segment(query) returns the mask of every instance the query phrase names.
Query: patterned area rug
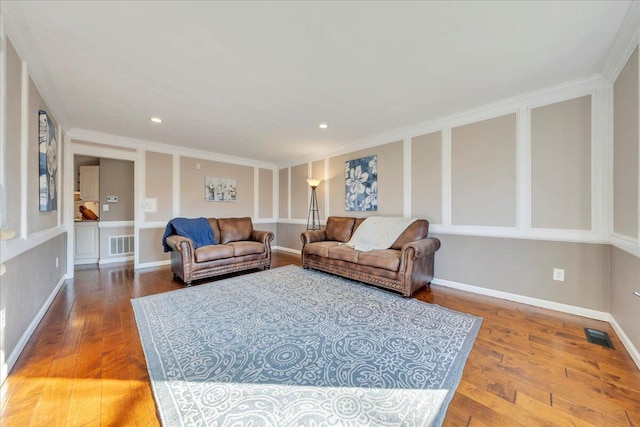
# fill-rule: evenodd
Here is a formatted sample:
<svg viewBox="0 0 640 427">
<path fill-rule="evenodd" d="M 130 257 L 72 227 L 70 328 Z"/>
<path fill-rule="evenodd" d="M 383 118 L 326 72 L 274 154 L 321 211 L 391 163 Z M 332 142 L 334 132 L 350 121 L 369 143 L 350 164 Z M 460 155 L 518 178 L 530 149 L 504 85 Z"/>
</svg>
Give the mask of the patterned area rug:
<svg viewBox="0 0 640 427">
<path fill-rule="evenodd" d="M 132 300 L 160 418 L 165 426 L 213 426 L 242 425 L 265 426 L 334 425 L 421 426 L 440 425 L 461 377 L 464 366 L 480 327 L 481 319 L 352 281 L 294 266 L 288 266 L 189 288 Z"/>
</svg>

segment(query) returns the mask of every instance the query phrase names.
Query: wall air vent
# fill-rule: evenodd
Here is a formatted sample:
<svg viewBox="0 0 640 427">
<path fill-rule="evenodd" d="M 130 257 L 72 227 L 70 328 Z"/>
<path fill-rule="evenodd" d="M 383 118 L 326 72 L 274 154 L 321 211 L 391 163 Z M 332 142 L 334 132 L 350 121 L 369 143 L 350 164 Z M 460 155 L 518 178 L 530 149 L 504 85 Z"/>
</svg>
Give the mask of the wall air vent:
<svg viewBox="0 0 640 427">
<path fill-rule="evenodd" d="M 609 336 L 606 332 L 598 330 L 588 328 L 584 328 L 585 333 L 587 340 L 591 343 L 593 343 L 607 348 L 614 349 L 614 347 L 611 341 Z"/>
<path fill-rule="evenodd" d="M 129 255 L 134 253 L 134 235 L 125 235 L 121 236 L 110 236 L 109 241 L 109 256 L 116 255 Z"/>
</svg>

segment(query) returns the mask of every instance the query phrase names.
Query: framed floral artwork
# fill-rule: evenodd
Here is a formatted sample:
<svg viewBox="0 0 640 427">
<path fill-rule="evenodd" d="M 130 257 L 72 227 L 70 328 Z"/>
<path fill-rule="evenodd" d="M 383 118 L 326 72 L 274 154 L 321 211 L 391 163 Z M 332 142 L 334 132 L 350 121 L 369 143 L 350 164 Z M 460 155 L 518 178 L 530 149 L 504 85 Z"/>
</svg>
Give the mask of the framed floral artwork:
<svg viewBox="0 0 640 427">
<path fill-rule="evenodd" d="M 378 205 L 377 157 L 376 155 L 366 157 L 345 162 L 345 211 L 377 211 Z"/>
<path fill-rule="evenodd" d="M 56 129 L 51 119 L 45 111 L 41 110 L 39 112 L 39 178 L 39 211 L 53 211 L 57 210 L 57 150 Z"/>
<path fill-rule="evenodd" d="M 223 178 L 206 176 L 205 179 L 205 201 L 214 201 L 235 202 L 237 198 L 237 186 L 235 178 Z"/>
</svg>

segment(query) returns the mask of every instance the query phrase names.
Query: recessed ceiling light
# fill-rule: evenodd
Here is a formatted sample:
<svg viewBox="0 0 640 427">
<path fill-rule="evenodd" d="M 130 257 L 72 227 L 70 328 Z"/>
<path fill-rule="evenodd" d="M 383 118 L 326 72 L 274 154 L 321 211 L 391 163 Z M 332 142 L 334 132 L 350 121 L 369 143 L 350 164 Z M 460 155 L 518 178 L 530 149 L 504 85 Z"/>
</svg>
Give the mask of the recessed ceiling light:
<svg viewBox="0 0 640 427">
<path fill-rule="evenodd" d="M 320 123 L 319 126 L 319 128 L 323 129 L 327 129 L 328 128 L 328 124 L 326 123 Z"/>
<path fill-rule="evenodd" d="M 162 119 L 157 117 L 152 117 L 150 120 L 155 123 L 162 123 Z"/>
</svg>

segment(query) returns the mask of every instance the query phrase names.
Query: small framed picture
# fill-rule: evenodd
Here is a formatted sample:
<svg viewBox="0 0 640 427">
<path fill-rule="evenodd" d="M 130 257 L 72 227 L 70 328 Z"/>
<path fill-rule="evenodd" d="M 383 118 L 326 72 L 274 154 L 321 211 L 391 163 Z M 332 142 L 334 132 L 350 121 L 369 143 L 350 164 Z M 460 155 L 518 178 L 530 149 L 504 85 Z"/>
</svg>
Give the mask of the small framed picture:
<svg viewBox="0 0 640 427">
<path fill-rule="evenodd" d="M 237 186 L 235 178 L 224 178 L 207 176 L 205 179 L 205 201 L 234 202 L 237 200 Z"/>
</svg>

